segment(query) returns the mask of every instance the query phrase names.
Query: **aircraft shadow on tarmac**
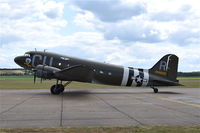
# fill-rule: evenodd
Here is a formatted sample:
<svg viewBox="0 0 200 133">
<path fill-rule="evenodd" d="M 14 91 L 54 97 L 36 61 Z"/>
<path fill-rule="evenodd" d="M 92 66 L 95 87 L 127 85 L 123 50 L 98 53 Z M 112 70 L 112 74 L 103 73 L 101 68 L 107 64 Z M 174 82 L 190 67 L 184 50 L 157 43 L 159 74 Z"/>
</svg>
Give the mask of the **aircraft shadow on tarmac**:
<svg viewBox="0 0 200 133">
<path fill-rule="evenodd" d="M 158 93 L 161 94 L 183 94 L 185 93 L 174 92 L 166 91 L 162 91 Z"/>
<path fill-rule="evenodd" d="M 102 92 L 98 91 L 94 91 L 82 90 L 74 90 L 72 91 L 67 91 L 63 92 L 63 95 L 78 95 L 82 94 L 82 95 L 86 94 L 84 95 L 91 94 L 155 94 L 152 92 L 125 92 L 127 91 L 121 92 L 123 91 L 119 92 L 113 92 L 115 91 L 110 92 L 106 91 L 107 92 L 103 91 Z M 165 91 L 161 91 L 157 94 L 182 94 L 184 93 L 177 92 Z"/>
<path fill-rule="evenodd" d="M 61 94 L 65 97 L 84 97 L 88 95 L 95 94 L 114 94 L 118 95 L 123 94 L 155 94 L 152 92 L 124 92 L 126 91 L 122 92 L 113 92 L 115 91 L 110 92 L 106 91 L 107 92 L 103 91 L 102 92 L 100 91 L 96 91 L 80 90 L 69 90 L 71 91 L 66 91 Z M 168 94 L 175 95 L 180 95 L 185 93 L 174 92 L 168 91 L 161 91 L 157 94 L 154 95 L 156 95 L 163 94 L 161 95 L 165 94 L 170 95 Z M 47 92 L 41 92 L 39 93 L 35 93 L 35 95 L 47 95 L 51 96 L 51 94 Z M 58 96 L 60 96 L 59 94 Z"/>
</svg>

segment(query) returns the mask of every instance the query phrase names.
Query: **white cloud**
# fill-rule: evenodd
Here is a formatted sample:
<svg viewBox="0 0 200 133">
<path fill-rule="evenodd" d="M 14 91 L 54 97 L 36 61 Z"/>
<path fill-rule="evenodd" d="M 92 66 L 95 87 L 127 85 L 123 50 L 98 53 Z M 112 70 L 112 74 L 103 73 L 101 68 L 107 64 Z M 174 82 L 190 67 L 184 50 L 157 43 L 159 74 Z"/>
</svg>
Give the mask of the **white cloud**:
<svg viewBox="0 0 200 133">
<path fill-rule="evenodd" d="M 96 27 L 96 25 L 94 24 L 98 23 L 98 20 L 96 20 L 94 15 L 90 12 L 85 11 L 85 12 L 78 13 L 75 17 L 74 22 L 76 25 L 86 27 L 89 29 L 95 29 Z M 97 22 L 94 22 L 95 21 Z"/>
<path fill-rule="evenodd" d="M 5 7 L 7 7 L 8 10 L 3 13 L 0 23 L 2 26 L 0 30 L 1 40 L 1 45 L 5 45 L 9 42 L 21 41 L 25 41 L 30 42 L 28 41 L 43 40 L 47 40 L 56 36 L 57 36 L 56 32 L 60 30 L 60 28 L 64 27 L 67 25 L 67 21 L 62 18 L 64 4 L 62 3 L 58 3 L 51 1 L 46 1 L 48 0 L 43 1 L 37 0 L 15 1 L 15 3 L 11 0 L 12 1 L 8 1 L 8 3 L 4 3 L 6 6 L 4 6 L 0 9 L 1 11 L 5 9 Z M 51 12 L 48 17 L 44 17 L 48 11 Z M 55 19 L 50 19 L 53 18 Z"/>
<path fill-rule="evenodd" d="M 93 12 L 97 17 L 98 18 L 103 21 L 108 22 L 113 22 L 120 21 L 122 20 L 131 18 L 132 16 L 136 16 L 141 14 L 145 12 L 145 5 L 142 3 L 138 1 L 133 4 L 129 5 L 128 4 L 124 4 L 123 1 L 115 0 L 92 0 L 94 1 L 88 0 L 73 0 L 72 3 L 73 3 L 82 9 L 85 10 Z"/>
<path fill-rule="evenodd" d="M 200 13 L 198 1 L 193 0 L 181 2 L 179 0 L 161 1 L 158 0 L 144 1 L 139 0 L 135 1 L 130 0 L 106 1 L 95 0 L 91 1 L 77 1 L 65 3 L 61 1 L 47 0 L 27 0 L 23 1 L 17 0 L 8 0 L 0 3 L 0 15 L 1 19 L 0 23 L 2 26 L 0 30 L 1 39 L 0 48 L 0 67 L 18 67 L 13 61 L 13 58 L 35 48 L 39 50 L 47 49 L 49 51 L 84 58 L 121 65 L 146 68 L 151 68 L 163 55 L 170 53 L 177 54 L 180 58 L 179 71 L 194 71 L 199 70 L 200 66 L 199 60 L 200 60 L 199 48 L 200 38 Z M 82 26 L 89 31 L 74 32 L 67 35 L 61 32 L 69 28 L 68 26 L 78 26 L 73 29 Z M 65 17 L 68 12 L 64 12 L 64 9 L 70 7 L 73 6 L 74 14 L 77 14 L 66 21 Z M 96 4 L 92 8 L 91 4 Z"/>
<path fill-rule="evenodd" d="M 127 0 L 123 1 L 118 0 L 114 2 L 112 0 L 107 2 L 103 1 L 82 1 L 78 0 L 72 3 L 79 7 L 78 12 L 83 11 L 77 15 L 76 20 L 77 24 L 87 27 L 92 27 L 92 28 L 104 33 L 105 38 L 111 40 L 116 38 L 124 41 L 145 42 L 151 43 L 164 42 L 171 42 L 179 45 L 192 44 L 198 44 L 199 42 L 200 31 L 196 29 L 200 29 L 200 15 L 196 5 L 198 2 L 194 0 L 191 1 L 187 0 L 181 3 L 179 0 L 169 1 L 161 1 L 157 0 L 147 1 L 135 1 Z M 117 5 L 117 9 L 122 10 L 126 12 L 127 7 L 131 7 L 131 9 L 138 9 L 133 7 L 139 3 L 142 7 L 143 12 L 141 12 L 136 15 L 130 15 L 120 18 L 120 15 L 117 11 L 113 10 L 113 6 Z M 113 20 L 111 21 L 101 18 L 101 14 L 105 18 L 109 18 Z M 115 15 L 119 17 L 118 19 L 114 19 Z M 128 12 L 132 13 L 134 10 Z M 93 4 L 95 6 L 90 6 Z"/>
<path fill-rule="evenodd" d="M 63 13 L 64 5 L 62 3 L 58 3 L 54 1 L 48 1 L 48 2 L 44 4 L 44 13 L 47 17 L 52 18 L 62 17 Z"/>
<path fill-rule="evenodd" d="M 190 18 L 192 14 L 191 10 L 191 6 L 187 5 L 183 5 L 181 8 L 174 12 L 174 11 L 163 10 L 163 11 L 152 13 L 151 19 L 155 21 L 155 20 L 158 21 L 184 21 L 186 19 L 190 19 Z"/>
<path fill-rule="evenodd" d="M 142 18 L 144 17 L 142 16 L 140 17 L 135 17 L 127 21 L 125 21 L 118 23 L 112 24 L 112 27 L 110 24 L 106 24 L 104 28 L 102 29 L 104 32 L 105 38 L 108 39 L 112 39 L 117 38 L 121 40 L 128 41 L 134 41 L 151 42 L 158 42 L 162 40 L 160 36 L 161 34 L 159 30 L 158 30 L 153 22 L 144 21 Z"/>
</svg>

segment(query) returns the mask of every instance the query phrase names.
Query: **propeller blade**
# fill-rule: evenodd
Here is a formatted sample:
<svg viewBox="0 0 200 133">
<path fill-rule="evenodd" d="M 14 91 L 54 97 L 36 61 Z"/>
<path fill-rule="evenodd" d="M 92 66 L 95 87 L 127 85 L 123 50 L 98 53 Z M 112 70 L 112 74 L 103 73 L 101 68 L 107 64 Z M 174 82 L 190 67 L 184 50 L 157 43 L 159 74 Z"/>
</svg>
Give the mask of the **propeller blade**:
<svg viewBox="0 0 200 133">
<path fill-rule="evenodd" d="M 34 85 L 36 82 L 36 74 L 34 72 Z"/>
<path fill-rule="evenodd" d="M 41 77 L 40 83 L 42 83 L 42 79 L 43 80 Z"/>
<path fill-rule="evenodd" d="M 43 73 L 45 65 L 43 65 L 42 72 L 42 76 L 43 74 Z M 43 78 L 41 77 L 40 83 L 42 83 Z"/>
<path fill-rule="evenodd" d="M 36 71 L 38 70 L 33 69 L 34 75 L 34 85 L 36 82 Z"/>
</svg>

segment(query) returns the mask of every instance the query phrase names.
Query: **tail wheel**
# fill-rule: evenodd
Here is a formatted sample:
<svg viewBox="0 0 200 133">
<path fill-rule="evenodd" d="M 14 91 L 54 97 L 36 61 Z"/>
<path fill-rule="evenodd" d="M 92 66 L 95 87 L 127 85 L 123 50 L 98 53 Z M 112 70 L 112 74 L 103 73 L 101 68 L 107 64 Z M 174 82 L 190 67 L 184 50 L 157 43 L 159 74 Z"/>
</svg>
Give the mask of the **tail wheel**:
<svg viewBox="0 0 200 133">
<path fill-rule="evenodd" d="M 154 93 L 158 93 L 158 89 L 156 88 L 154 88 Z"/>
<path fill-rule="evenodd" d="M 158 93 L 158 89 L 152 86 L 150 87 L 153 89 L 154 93 Z"/>
<path fill-rule="evenodd" d="M 56 84 L 58 85 L 53 85 L 51 88 L 51 93 L 55 95 L 57 95 L 63 92 L 64 90 L 64 86 L 61 84 Z"/>
</svg>

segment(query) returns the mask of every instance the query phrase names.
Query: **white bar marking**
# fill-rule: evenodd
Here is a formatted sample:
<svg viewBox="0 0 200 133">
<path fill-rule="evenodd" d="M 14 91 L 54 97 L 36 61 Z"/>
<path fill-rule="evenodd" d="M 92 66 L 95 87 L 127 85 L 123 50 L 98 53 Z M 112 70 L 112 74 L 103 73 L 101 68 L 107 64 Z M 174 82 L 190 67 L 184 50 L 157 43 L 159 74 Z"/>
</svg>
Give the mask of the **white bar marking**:
<svg viewBox="0 0 200 133">
<path fill-rule="evenodd" d="M 144 69 L 143 71 L 144 73 L 143 86 L 147 86 L 147 85 L 149 81 L 149 70 L 148 69 Z"/>
<path fill-rule="evenodd" d="M 126 86 L 128 80 L 129 72 L 129 68 L 125 67 L 124 66 L 123 78 L 122 79 L 121 86 Z"/>
<path fill-rule="evenodd" d="M 170 57 L 173 55 L 169 55 L 167 60 L 166 71 L 168 71 L 168 67 L 170 59 Z"/>
</svg>

